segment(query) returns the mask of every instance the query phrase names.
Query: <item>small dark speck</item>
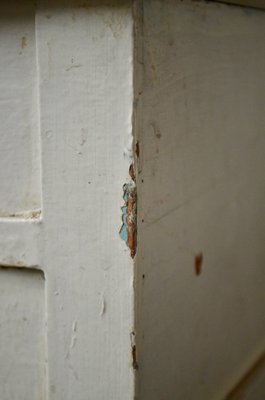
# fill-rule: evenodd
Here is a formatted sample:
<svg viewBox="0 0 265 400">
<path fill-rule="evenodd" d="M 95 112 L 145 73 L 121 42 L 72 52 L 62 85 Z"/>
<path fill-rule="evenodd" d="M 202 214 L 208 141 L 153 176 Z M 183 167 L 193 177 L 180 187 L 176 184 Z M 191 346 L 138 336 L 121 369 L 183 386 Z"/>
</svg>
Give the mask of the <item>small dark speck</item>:
<svg viewBox="0 0 265 400">
<path fill-rule="evenodd" d="M 142 277 L 142 279 L 145 279 L 145 274 L 143 274 Z"/>
<path fill-rule="evenodd" d="M 144 179 L 141 179 L 141 182 L 144 183 Z"/>
<path fill-rule="evenodd" d="M 88 181 L 88 184 L 91 184 L 91 181 Z"/>
<path fill-rule="evenodd" d="M 200 253 L 195 256 L 194 265 L 194 267 L 196 275 L 196 276 L 200 275 L 202 268 L 203 259 L 203 255 L 204 254 Z"/>
<path fill-rule="evenodd" d="M 141 222 L 144 223 L 144 219 L 142 219 Z"/>
</svg>

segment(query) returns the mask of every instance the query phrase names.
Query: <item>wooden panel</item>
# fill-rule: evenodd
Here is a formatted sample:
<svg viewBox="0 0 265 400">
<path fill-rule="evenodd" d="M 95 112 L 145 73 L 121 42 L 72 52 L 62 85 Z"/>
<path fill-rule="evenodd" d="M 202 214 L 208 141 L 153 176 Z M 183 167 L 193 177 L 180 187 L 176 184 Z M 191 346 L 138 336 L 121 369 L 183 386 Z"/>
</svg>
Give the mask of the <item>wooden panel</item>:
<svg viewBox="0 0 265 400">
<path fill-rule="evenodd" d="M 0 354 L 1 359 L 0 366 L 0 396 L 1 400 L 45 400 L 45 389 L 46 381 L 45 370 L 46 366 L 45 359 L 45 320 L 44 277 L 42 273 L 37 271 L 13 268 L 0 268 Z"/>
<path fill-rule="evenodd" d="M 36 64 L 35 17 L 35 2 L 28 0 L 22 2 L 15 0 L 0 3 L 0 50 L 1 54 L 0 63 L 0 118 L 1 122 L 0 129 L 0 217 L 11 216 L 16 213 L 40 208 L 40 168 L 38 100 L 38 84 Z"/>
</svg>

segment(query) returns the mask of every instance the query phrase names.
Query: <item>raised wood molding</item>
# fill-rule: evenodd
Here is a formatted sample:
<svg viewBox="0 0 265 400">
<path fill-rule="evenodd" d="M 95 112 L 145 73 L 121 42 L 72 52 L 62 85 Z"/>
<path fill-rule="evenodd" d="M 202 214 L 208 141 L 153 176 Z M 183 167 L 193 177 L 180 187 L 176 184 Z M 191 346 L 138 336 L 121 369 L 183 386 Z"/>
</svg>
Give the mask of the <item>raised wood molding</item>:
<svg viewBox="0 0 265 400">
<path fill-rule="evenodd" d="M 265 352 L 263 352 L 253 364 L 245 372 L 236 384 L 227 394 L 223 400 L 240 400 L 245 395 L 247 396 L 247 392 L 250 388 L 252 396 L 253 395 L 255 388 L 255 385 L 257 390 L 259 388 L 258 384 L 263 382 L 264 371 L 265 367 Z M 244 397 L 247 400 L 248 397 Z"/>
</svg>

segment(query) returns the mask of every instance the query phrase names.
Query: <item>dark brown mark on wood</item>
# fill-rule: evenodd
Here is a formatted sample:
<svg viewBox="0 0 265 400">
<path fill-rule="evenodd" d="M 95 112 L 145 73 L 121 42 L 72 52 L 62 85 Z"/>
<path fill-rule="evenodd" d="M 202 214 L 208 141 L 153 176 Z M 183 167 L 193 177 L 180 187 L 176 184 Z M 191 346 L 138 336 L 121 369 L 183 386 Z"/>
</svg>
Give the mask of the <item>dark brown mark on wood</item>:
<svg viewBox="0 0 265 400">
<path fill-rule="evenodd" d="M 199 276 L 201 272 L 202 268 L 203 259 L 203 255 L 204 254 L 200 253 L 195 256 L 194 265 L 196 276 Z"/>
<path fill-rule="evenodd" d="M 135 153 L 137 157 L 138 158 L 139 158 L 140 150 L 139 145 L 139 141 L 137 141 L 135 147 Z"/>
<path fill-rule="evenodd" d="M 136 349 L 136 345 L 133 345 L 132 348 L 132 356 L 133 362 L 132 364 L 134 369 L 137 370 L 138 370 L 137 355 Z"/>
</svg>

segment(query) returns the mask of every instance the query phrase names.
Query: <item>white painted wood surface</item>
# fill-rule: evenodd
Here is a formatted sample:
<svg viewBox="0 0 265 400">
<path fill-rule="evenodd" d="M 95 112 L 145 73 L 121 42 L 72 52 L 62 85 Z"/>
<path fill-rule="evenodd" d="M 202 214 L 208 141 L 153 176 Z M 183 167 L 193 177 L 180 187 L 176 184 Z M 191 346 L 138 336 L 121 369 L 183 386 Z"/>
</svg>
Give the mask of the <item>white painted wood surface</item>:
<svg viewBox="0 0 265 400">
<path fill-rule="evenodd" d="M 0 249 L 0 265 L 11 268 L 0 270 L 1 292 L 1 344 L 8 347 L 1 350 L 0 377 L 0 400 L 133 400 L 134 382 L 132 363 L 130 334 L 133 329 L 133 269 L 129 251 L 118 235 L 121 224 L 122 188 L 128 177 L 128 170 L 131 158 L 132 124 L 132 64 L 133 60 L 131 3 L 126 1 L 38 1 L 36 10 L 33 1 L 18 2 L 11 0 L 6 7 L 1 5 L 1 47 L 2 55 L 0 64 L 1 106 L 1 126 L 0 147 L 3 154 L 0 177 L 1 190 Z M 39 275 L 33 269 L 44 271 L 45 281 L 39 283 Z M 37 375 L 45 360 L 45 371 Z M 13 266 L 24 267 L 19 272 Z M 22 320 L 27 309 L 27 321 Z M 23 192 L 28 184 L 27 197 Z"/>
<path fill-rule="evenodd" d="M 265 202 L 264 178 L 265 160 L 265 13 L 258 10 L 234 7 L 216 3 L 169 0 L 143 1 L 143 42 L 139 43 L 137 58 L 143 82 L 136 90 L 138 109 L 137 129 L 139 146 L 138 185 L 138 250 L 137 260 L 138 326 L 138 394 L 140 400 L 220 400 L 225 398 L 265 350 L 265 250 L 264 246 L 265 232 L 264 206 Z M 242 399 L 264 399 L 265 382 L 257 376 L 255 394 L 250 389 Z"/>
</svg>

